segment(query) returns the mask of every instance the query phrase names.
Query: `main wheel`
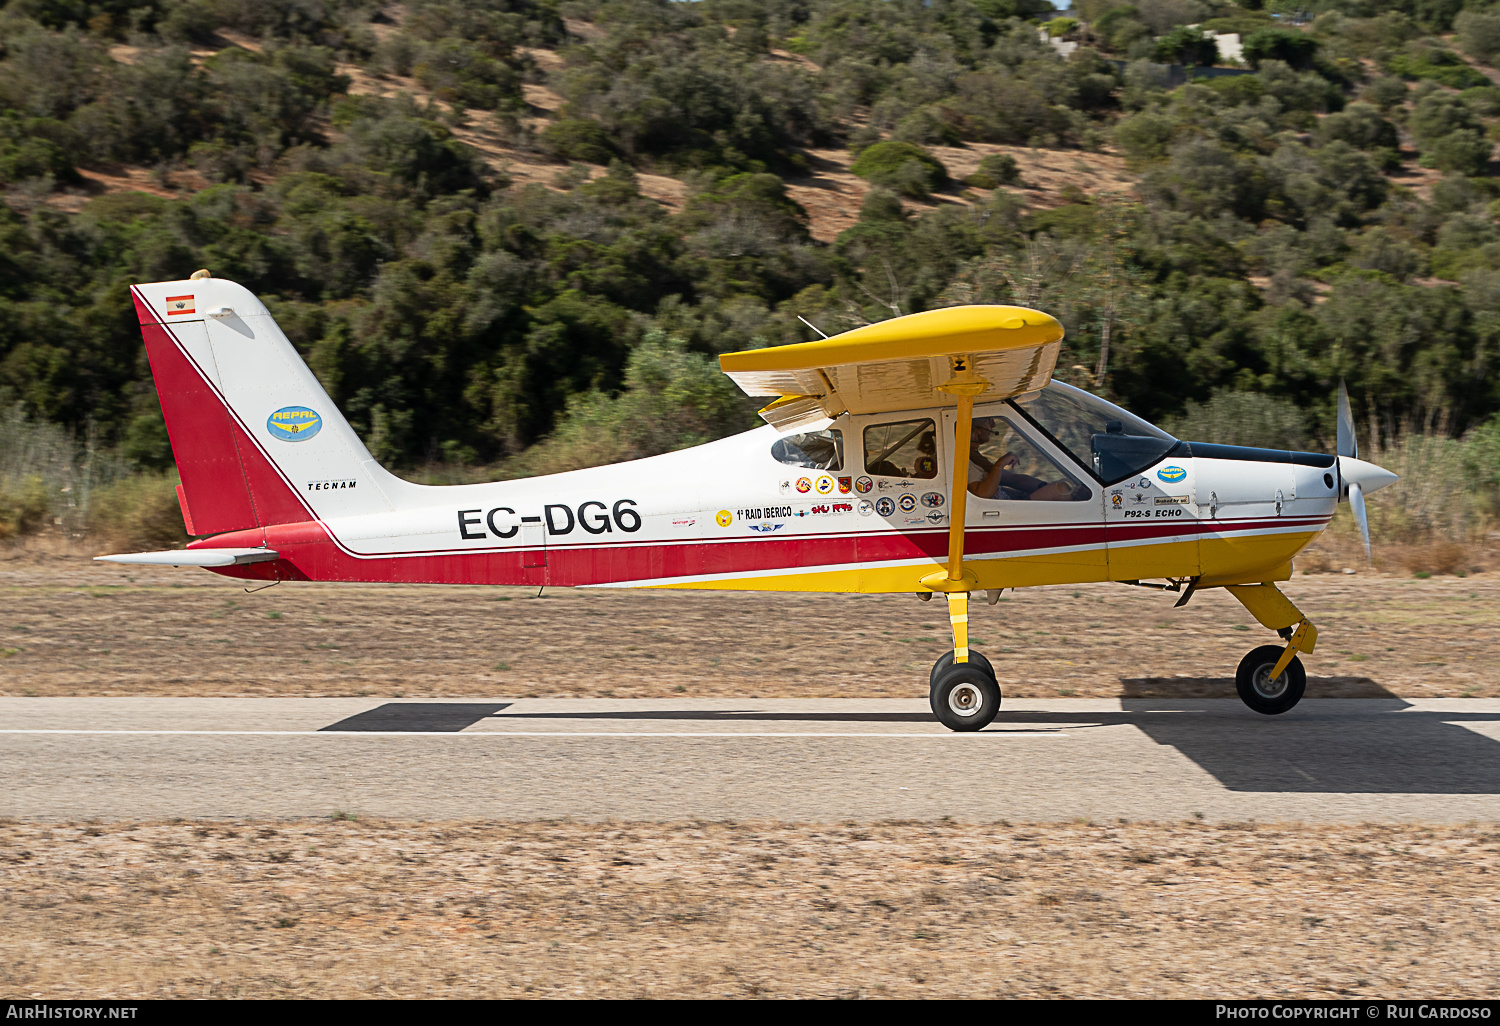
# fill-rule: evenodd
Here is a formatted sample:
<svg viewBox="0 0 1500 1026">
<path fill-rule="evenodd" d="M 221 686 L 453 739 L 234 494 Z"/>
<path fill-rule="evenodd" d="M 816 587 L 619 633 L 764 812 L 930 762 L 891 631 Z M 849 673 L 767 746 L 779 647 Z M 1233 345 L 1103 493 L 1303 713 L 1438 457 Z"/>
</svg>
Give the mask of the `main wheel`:
<svg viewBox="0 0 1500 1026">
<path fill-rule="evenodd" d="M 951 665 L 939 674 L 932 688 L 930 697 L 933 710 L 938 720 L 953 731 L 968 732 L 980 730 L 991 722 L 999 711 L 1001 700 L 1000 690 L 996 680 L 973 663 Z"/>
<path fill-rule="evenodd" d="M 1236 682 L 1239 697 L 1253 710 L 1266 715 L 1280 714 L 1293 708 L 1303 697 L 1306 684 L 1305 670 L 1298 657 L 1294 656 L 1281 675 L 1273 679 L 1270 674 L 1285 649 L 1279 646 L 1268 645 L 1255 648 L 1243 658 L 1237 669 Z"/>
<path fill-rule="evenodd" d="M 951 650 L 936 661 L 930 673 L 930 706 L 934 715 L 938 716 L 938 708 L 936 696 L 936 684 L 941 673 L 953 665 L 955 653 Z M 978 667 L 993 680 L 998 680 L 992 666 L 987 658 L 971 648 L 969 652 L 969 665 Z"/>
</svg>

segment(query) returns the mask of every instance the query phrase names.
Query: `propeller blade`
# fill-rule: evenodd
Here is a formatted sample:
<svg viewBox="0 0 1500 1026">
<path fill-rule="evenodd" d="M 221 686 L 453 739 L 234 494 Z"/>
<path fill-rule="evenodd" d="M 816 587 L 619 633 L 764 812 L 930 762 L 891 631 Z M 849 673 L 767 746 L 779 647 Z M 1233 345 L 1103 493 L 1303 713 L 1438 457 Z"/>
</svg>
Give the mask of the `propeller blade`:
<svg viewBox="0 0 1500 1026">
<path fill-rule="evenodd" d="M 1346 386 L 1341 379 L 1338 395 L 1337 424 L 1337 455 L 1358 458 L 1358 448 L 1353 419 Z"/>
<path fill-rule="evenodd" d="M 1357 483 L 1350 483 L 1348 493 L 1350 505 L 1360 531 L 1367 557 L 1367 562 L 1372 562 L 1370 535 L 1367 513 L 1362 487 Z"/>
</svg>

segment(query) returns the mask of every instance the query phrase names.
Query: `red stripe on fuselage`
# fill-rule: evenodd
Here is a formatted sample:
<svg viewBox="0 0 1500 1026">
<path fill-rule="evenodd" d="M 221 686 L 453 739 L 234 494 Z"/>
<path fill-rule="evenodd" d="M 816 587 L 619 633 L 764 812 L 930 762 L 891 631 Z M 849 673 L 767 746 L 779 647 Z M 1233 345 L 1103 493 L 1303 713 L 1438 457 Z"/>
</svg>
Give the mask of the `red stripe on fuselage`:
<svg viewBox="0 0 1500 1026">
<path fill-rule="evenodd" d="M 418 554 L 406 556 L 353 557 L 336 544 L 321 522 L 275 525 L 264 530 L 265 544 L 283 555 L 277 562 L 219 569 L 225 575 L 253 579 L 303 579 L 332 581 L 575 586 L 703 576 L 713 577 L 782 570 L 792 574 L 810 567 L 899 562 L 923 558 L 939 561 L 946 555 L 946 532 L 928 531 L 911 534 L 892 532 L 762 540 L 549 546 L 544 567 L 524 567 L 527 550 L 518 549 Z M 1104 525 L 1079 525 L 1069 528 L 1046 527 L 976 530 L 968 534 L 967 557 L 988 558 L 1026 551 L 1102 545 Z M 1289 523 L 1285 520 L 1202 523 L 1198 531 L 1181 531 L 1177 534 L 1230 534 L 1276 526 L 1320 529 L 1328 518 L 1307 518 L 1311 522 Z M 259 545 L 260 532 L 246 532 L 196 543 L 193 548 Z M 1133 540 L 1164 536 L 1154 525 L 1142 525 Z"/>
</svg>

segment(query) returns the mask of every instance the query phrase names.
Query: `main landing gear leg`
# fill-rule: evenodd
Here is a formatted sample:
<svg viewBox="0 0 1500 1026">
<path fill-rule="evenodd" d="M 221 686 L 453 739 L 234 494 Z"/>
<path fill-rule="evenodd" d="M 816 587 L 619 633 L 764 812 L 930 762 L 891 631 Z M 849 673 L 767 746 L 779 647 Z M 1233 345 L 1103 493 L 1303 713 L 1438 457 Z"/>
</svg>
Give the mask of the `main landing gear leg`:
<svg viewBox="0 0 1500 1026">
<path fill-rule="evenodd" d="M 966 517 L 967 482 L 974 398 L 990 387 L 975 375 L 969 356 L 949 356 L 952 377 L 938 389 L 956 397 L 949 532 L 948 569 L 927 575 L 920 582 L 925 589 L 946 593 L 955 648 L 934 666 L 931 677 L 930 705 L 937 719 L 952 730 L 966 732 L 980 730 L 992 721 L 1000 708 L 1001 694 L 990 664 L 968 648 L 968 619 L 969 591 L 978 587 L 978 575 L 962 566 Z"/>
<path fill-rule="evenodd" d="M 1306 674 L 1297 652 L 1312 653 L 1317 640 L 1317 630 L 1271 582 L 1258 585 L 1228 586 L 1229 590 L 1262 625 L 1277 631 L 1286 642 L 1284 649 L 1274 645 L 1261 646 L 1248 653 L 1237 668 L 1236 683 L 1239 696 L 1253 710 L 1270 716 L 1292 709 L 1304 697 Z"/>
<path fill-rule="evenodd" d="M 930 676 L 930 706 L 937 719 L 952 730 L 966 732 L 978 731 L 992 722 L 1000 707 L 1001 693 L 993 670 L 987 658 L 968 647 L 968 592 L 948 592 L 949 615 L 954 637 L 954 649 L 935 663 Z"/>
</svg>

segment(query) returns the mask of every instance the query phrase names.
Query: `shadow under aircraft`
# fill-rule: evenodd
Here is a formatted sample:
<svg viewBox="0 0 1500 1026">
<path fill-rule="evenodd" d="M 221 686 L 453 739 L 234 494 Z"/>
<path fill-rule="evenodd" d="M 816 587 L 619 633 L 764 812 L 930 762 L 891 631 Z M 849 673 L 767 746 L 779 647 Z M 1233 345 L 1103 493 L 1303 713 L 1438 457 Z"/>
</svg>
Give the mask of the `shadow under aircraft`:
<svg viewBox="0 0 1500 1026">
<path fill-rule="evenodd" d="M 1276 719 L 1261 718 L 1232 700 L 1147 698 L 1124 698 L 1119 712 L 1030 711 L 1001 709 L 987 733 L 1079 731 L 1122 725 L 1134 726 L 1158 744 L 1173 747 L 1233 792 L 1500 794 L 1500 743 L 1465 726 L 1500 722 L 1500 713 L 1420 709 L 1397 696 L 1384 698 L 1311 701 Z M 510 703 L 389 703 L 321 729 L 325 731 L 392 732 L 461 731 L 483 720 L 765 723 L 922 723 L 935 721 L 928 712 L 856 712 L 729 710 L 651 710 L 507 712 Z"/>
</svg>

